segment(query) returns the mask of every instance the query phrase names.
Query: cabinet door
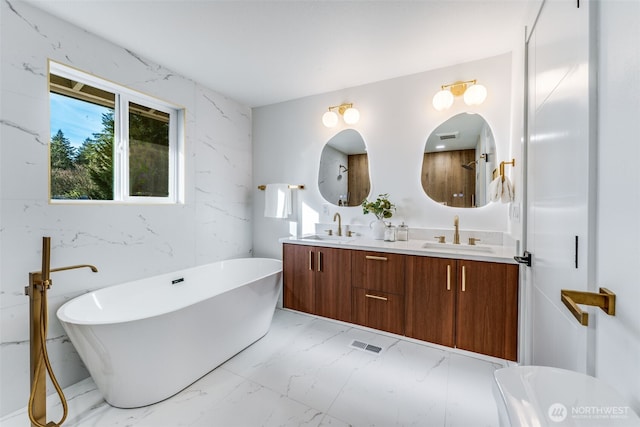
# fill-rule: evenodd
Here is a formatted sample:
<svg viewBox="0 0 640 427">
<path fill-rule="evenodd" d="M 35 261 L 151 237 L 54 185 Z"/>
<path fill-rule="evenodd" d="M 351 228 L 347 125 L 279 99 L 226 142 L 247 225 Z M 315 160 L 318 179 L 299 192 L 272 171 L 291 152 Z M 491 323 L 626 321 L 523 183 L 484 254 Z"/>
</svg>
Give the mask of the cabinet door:
<svg viewBox="0 0 640 427">
<path fill-rule="evenodd" d="M 314 247 L 291 244 L 283 244 L 283 303 L 284 307 L 313 314 L 315 302 L 313 281 L 314 277 L 315 261 L 315 256 Z"/>
<path fill-rule="evenodd" d="M 388 293 L 404 294 L 405 280 L 405 255 L 362 251 L 352 251 L 352 283 L 354 287 L 365 289 L 375 290 Z"/>
<path fill-rule="evenodd" d="M 353 288 L 353 322 L 365 326 L 402 335 L 404 332 L 404 296 L 395 294 L 359 288 Z"/>
<path fill-rule="evenodd" d="M 456 346 L 463 349 L 511 360 L 517 360 L 517 350 L 518 301 L 517 292 L 518 267 L 515 265 L 459 260 L 458 265 L 458 287 L 456 317 Z"/>
<path fill-rule="evenodd" d="M 322 247 L 317 247 L 316 252 L 315 277 L 315 314 L 322 316 L 347 322 L 351 322 L 351 251 L 347 250 L 337 249 Z"/>
<path fill-rule="evenodd" d="M 454 321 L 455 297 L 457 278 L 456 269 L 458 261 L 451 259 L 434 258 L 419 256 L 408 256 L 407 261 L 406 314 L 405 332 L 407 336 L 426 341 L 452 347 L 454 346 Z"/>
</svg>

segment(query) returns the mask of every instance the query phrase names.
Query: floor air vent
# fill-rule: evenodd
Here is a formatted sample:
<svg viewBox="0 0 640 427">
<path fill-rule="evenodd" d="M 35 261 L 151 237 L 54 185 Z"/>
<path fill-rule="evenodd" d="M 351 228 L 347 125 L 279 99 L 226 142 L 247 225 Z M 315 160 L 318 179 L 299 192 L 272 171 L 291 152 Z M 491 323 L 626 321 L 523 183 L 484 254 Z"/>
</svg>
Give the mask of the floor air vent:
<svg viewBox="0 0 640 427">
<path fill-rule="evenodd" d="M 377 354 L 381 352 L 382 348 L 377 346 L 366 343 L 360 341 L 354 340 L 351 344 L 350 346 L 361 350 L 371 352 Z"/>
</svg>

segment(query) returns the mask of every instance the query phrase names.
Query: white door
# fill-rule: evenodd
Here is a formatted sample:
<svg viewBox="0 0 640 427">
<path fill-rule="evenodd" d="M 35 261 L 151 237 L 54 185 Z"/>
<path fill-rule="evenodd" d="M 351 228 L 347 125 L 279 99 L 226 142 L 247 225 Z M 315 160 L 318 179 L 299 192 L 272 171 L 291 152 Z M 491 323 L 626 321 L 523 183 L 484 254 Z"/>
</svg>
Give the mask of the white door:
<svg viewBox="0 0 640 427">
<path fill-rule="evenodd" d="M 587 373 L 592 371 L 590 359 L 593 327 L 581 326 L 560 300 L 560 289 L 590 290 L 593 273 L 593 233 L 595 190 L 594 150 L 595 144 L 594 119 L 593 75 L 588 61 L 592 55 L 589 28 L 595 6 L 589 1 L 546 0 L 527 44 L 528 62 L 528 113 L 527 234 L 526 249 L 532 253 L 532 267 L 526 269 L 525 277 L 531 311 L 531 364 L 559 367 Z"/>
</svg>

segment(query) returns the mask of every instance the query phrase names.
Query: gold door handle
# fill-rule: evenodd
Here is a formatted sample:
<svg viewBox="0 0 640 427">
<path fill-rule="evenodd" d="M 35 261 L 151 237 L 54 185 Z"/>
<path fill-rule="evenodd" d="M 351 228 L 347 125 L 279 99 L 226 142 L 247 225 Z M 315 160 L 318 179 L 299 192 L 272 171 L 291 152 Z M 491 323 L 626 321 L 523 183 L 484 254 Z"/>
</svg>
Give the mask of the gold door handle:
<svg viewBox="0 0 640 427">
<path fill-rule="evenodd" d="M 579 322 L 584 326 L 588 326 L 588 314 L 580 309 L 577 304 L 582 304 L 595 306 L 599 307 L 609 315 L 615 315 L 615 310 L 616 296 L 613 292 L 606 288 L 600 287 L 598 293 L 563 289 L 561 291 L 561 300 Z"/>
<path fill-rule="evenodd" d="M 317 254 L 317 270 L 318 272 L 322 271 L 322 252 L 319 251 Z"/>
<path fill-rule="evenodd" d="M 449 265 L 447 265 L 447 290 L 450 291 L 451 289 L 451 266 Z"/>
<path fill-rule="evenodd" d="M 462 266 L 462 292 L 465 292 L 466 290 L 466 267 L 464 266 Z"/>
<path fill-rule="evenodd" d="M 388 260 L 387 257 L 373 256 L 366 256 L 365 258 L 369 260 L 373 260 L 386 261 Z"/>
<path fill-rule="evenodd" d="M 375 299 L 384 301 L 388 301 L 388 298 L 375 295 L 367 294 L 365 294 L 365 297 Z"/>
<path fill-rule="evenodd" d="M 308 269 L 312 271 L 313 269 L 313 252 L 310 250 L 308 253 Z"/>
</svg>

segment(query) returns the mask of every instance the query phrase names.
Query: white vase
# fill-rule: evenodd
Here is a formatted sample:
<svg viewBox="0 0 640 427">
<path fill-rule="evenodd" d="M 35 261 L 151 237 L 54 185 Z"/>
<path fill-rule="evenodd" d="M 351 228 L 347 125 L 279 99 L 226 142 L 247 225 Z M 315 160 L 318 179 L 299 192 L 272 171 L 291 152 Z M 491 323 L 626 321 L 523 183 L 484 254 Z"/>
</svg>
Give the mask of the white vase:
<svg viewBox="0 0 640 427">
<path fill-rule="evenodd" d="M 373 235 L 373 239 L 378 240 L 384 240 L 384 236 L 386 224 L 385 223 L 382 219 L 380 219 L 373 221 L 370 225 L 371 230 L 372 228 Z"/>
</svg>

